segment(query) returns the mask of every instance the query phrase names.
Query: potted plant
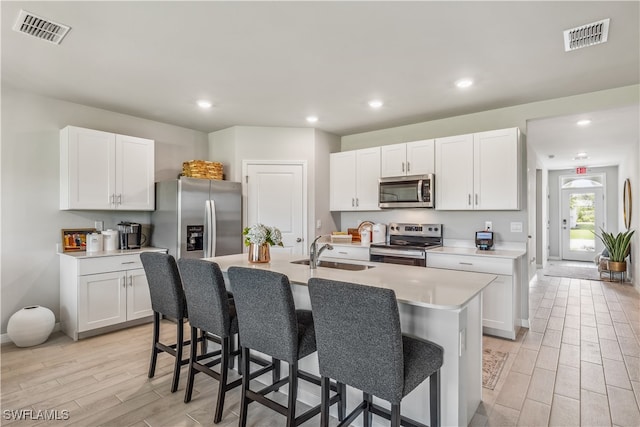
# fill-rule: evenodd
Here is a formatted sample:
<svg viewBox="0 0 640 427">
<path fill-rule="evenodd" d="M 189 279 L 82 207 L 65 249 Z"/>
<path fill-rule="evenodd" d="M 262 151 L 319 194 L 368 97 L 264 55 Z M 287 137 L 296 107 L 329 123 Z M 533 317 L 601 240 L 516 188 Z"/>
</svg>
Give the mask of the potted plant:
<svg viewBox="0 0 640 427">
<path fill-rule="evenodd" d="M 617 272 L 626 271 L 626 262 L 625 260 L 629 253 L 631 240 L 635 230 L 628 230 L 624 232 L 619 232 L 616 236 L 612 233 L 608 233 L 601 229 L 601 235 L 597 235 L 604 245 L 609 254 L 608 270 Z"/>
<path fill-rule="evenodd" d="M 248 258 L 249 262 L 254 263 L 265 263 L 270 262 L 270 246 L 273 245 L 284 246 L 282 242 L 282 235 L 280 230 L 276 227 L 271 227 L 258 223 L 244 229 L 243 232 L 245 245 L 249 247 Z"/>
</svg>

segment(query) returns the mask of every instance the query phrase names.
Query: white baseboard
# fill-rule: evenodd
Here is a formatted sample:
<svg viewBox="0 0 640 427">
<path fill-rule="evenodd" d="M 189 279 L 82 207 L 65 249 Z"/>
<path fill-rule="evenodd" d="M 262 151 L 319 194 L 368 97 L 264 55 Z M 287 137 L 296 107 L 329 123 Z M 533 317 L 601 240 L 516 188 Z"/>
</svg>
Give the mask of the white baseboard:
<svg viewBox="0 0 640 427">
<path fill-rule="evenodd" d="M 5 333 L 0 335 L 0 344 L 3 344 L 12 342 L 7 333 Z M 55 324 L 52 333 L 61 330 L 60 324 L 59 322 Z"/>
</svg>

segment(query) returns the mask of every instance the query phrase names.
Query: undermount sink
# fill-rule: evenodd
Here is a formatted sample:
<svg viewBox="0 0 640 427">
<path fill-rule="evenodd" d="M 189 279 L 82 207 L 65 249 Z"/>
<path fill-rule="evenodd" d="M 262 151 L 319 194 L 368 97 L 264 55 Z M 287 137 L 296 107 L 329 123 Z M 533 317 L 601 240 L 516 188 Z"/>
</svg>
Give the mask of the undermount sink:
<svg viewBox="0 0 640 427">
<path fill-rule="evenodd" d="M 355 271 L 359 271 L 374 268 L 374 266 L 359 264 L 354 264 L 339 262 L 332 261 L 320 260 L 317 265 L 319 267 L 331 268 L 344 270 Z M 292 261 L 293 264 L 310 265 L 310 259 L 303 259 L 296 261 Z"/>
</svg>

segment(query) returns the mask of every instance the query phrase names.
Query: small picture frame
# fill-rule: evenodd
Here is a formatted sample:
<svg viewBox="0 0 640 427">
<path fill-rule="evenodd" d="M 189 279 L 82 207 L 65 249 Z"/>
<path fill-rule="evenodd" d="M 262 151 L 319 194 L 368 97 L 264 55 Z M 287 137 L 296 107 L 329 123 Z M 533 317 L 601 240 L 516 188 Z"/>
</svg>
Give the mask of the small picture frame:
<svg viewBox="0 0 640 427">
<path fill-rule="evenodd" d="M 61 231 L 63 252 L 71 252 L 86 251 L 87 234 L 95 232 L 97 230 L 94 228 L 82 228 L 78 229 L 62 229 Z"/>
</svg>

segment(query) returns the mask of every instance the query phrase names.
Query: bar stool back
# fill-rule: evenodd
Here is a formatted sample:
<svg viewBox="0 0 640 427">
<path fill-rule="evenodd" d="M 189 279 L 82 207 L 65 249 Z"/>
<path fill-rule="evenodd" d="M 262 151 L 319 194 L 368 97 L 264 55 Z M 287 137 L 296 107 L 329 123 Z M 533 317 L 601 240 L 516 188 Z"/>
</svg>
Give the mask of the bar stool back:
<svg viewBox="0 0 640 427">
<path fill-rule="evenodd" d="M 322 398 L 324 402 L 328 396 L 325 385 L 330 378 L 363 391 L 363 400 L 341 425 L 349 425 L 362 411 L 365 426 L 371 425 L 371 414 L 379 415 L 391 420 L 392 426 L 400 426 L 400 401 L 426 379 L 430 377 L 430 426 L 439 426 L 439 370 L 443 363 L 443 349 L 432 342 L 402 335 L 401 330 L 397 301 L 393 290 L 316 278 L 311 278 L 308 283 L 315 324 L 320 372 L 323 384 Z M 391 402 L 391 412 L 372 403 L 372 395 Z M 328 420 L 328 407 L 323 404 L 321 424 L 326 427 Z M 423 425 L 415 421 L 403 418 L 402 425 Z"/>
<path fill-rule="evenodd" d="M 296 310 L 289 280 L 285 275 L 264 270 L 238 267 L 230 267 L 228 273 L 238 314 L 239 331 L 242 350 L 243 372 L 243 390 L 241 398 L 240 427 L 246 426 L 248 405 L 253 400 L 287 416 L 287 427 L 291 427 L 301 424 L 319 413 L 321 409 L 319 405 L 296 417 L 295 407 L 297 394 L 298 378 L 320 385 L 320 379 L 298 369 L 298 360 L 316 351 L 315 335 L 312 314 L 307 310 Z M 289 364 L 289 376 L 283 379 L 275 378 L 273 384 L 258 391 L 249 390 L 249 349 L 258 351 Z M 289 382 L 287 408 L 264 396 L 275 390 Z M 335 395 L 331 402 L 339 402 L 339 396 Z M 333 391 L 338 388 L 333 384 Z"/>
<path fill-rule="evenodd" d="M 240 378 L 231 382 L 227 382 L 231 356 L 240 354 L 233 349 L 233 336 L 239 332 L 235 307 L 226 290 L 223 276 L 218 264 L 198 259 L 183 259 L 178 260 L 179 269 L 183 280 L 184 290 L 189 309 L 189 321 L 192 341 L 198 340 L 198 329 L 205 334 L 213 334 L 220 338 L 221 349 L 210 353 L 197 354 L 197 346 L 192 346 L 189 361 L 189 375 L 184 400 L 186 404 L 191 400 L 196 372 L 202 372 L 219 381 L 218 394 L 214 419 L 214 423 L 218 423 L 222 420 L 222 416 L 226 392 L 242 384 Z M 220 371 L 216 372 L 211 368 L 220 363 Z M 210 359 L 217 356 L 221 356 L 206 363 L 199 360 Z"/>
<path fill-rule="evenodd" d="M 152 307 L 154 314 L 153 336 L 152 351 L 148 375 L 151 379 L 155 374 L 156 363 L 158 354 L 164 352 L 173 356 L 175 361 L 171 392 L 175 392 L 178 388 L 181 366 L 188 363 L 188 359 L 182 359 L 183 345 L 189 345 L 191 341 L 184 341 L 183 326 L 184 321 L 187 317 L 187 308 L 181 280 L 175 258 L 169 254 L 157 252 L 142 252 L 140 256 L 149 286 Z M 161 314 L 176 320 L 177 326 L 176 334 L 177 338 L 175 344 L 168 345 L 160 342 L 159 336 L 160 332 L 160 318 Z"/>
</svg>

